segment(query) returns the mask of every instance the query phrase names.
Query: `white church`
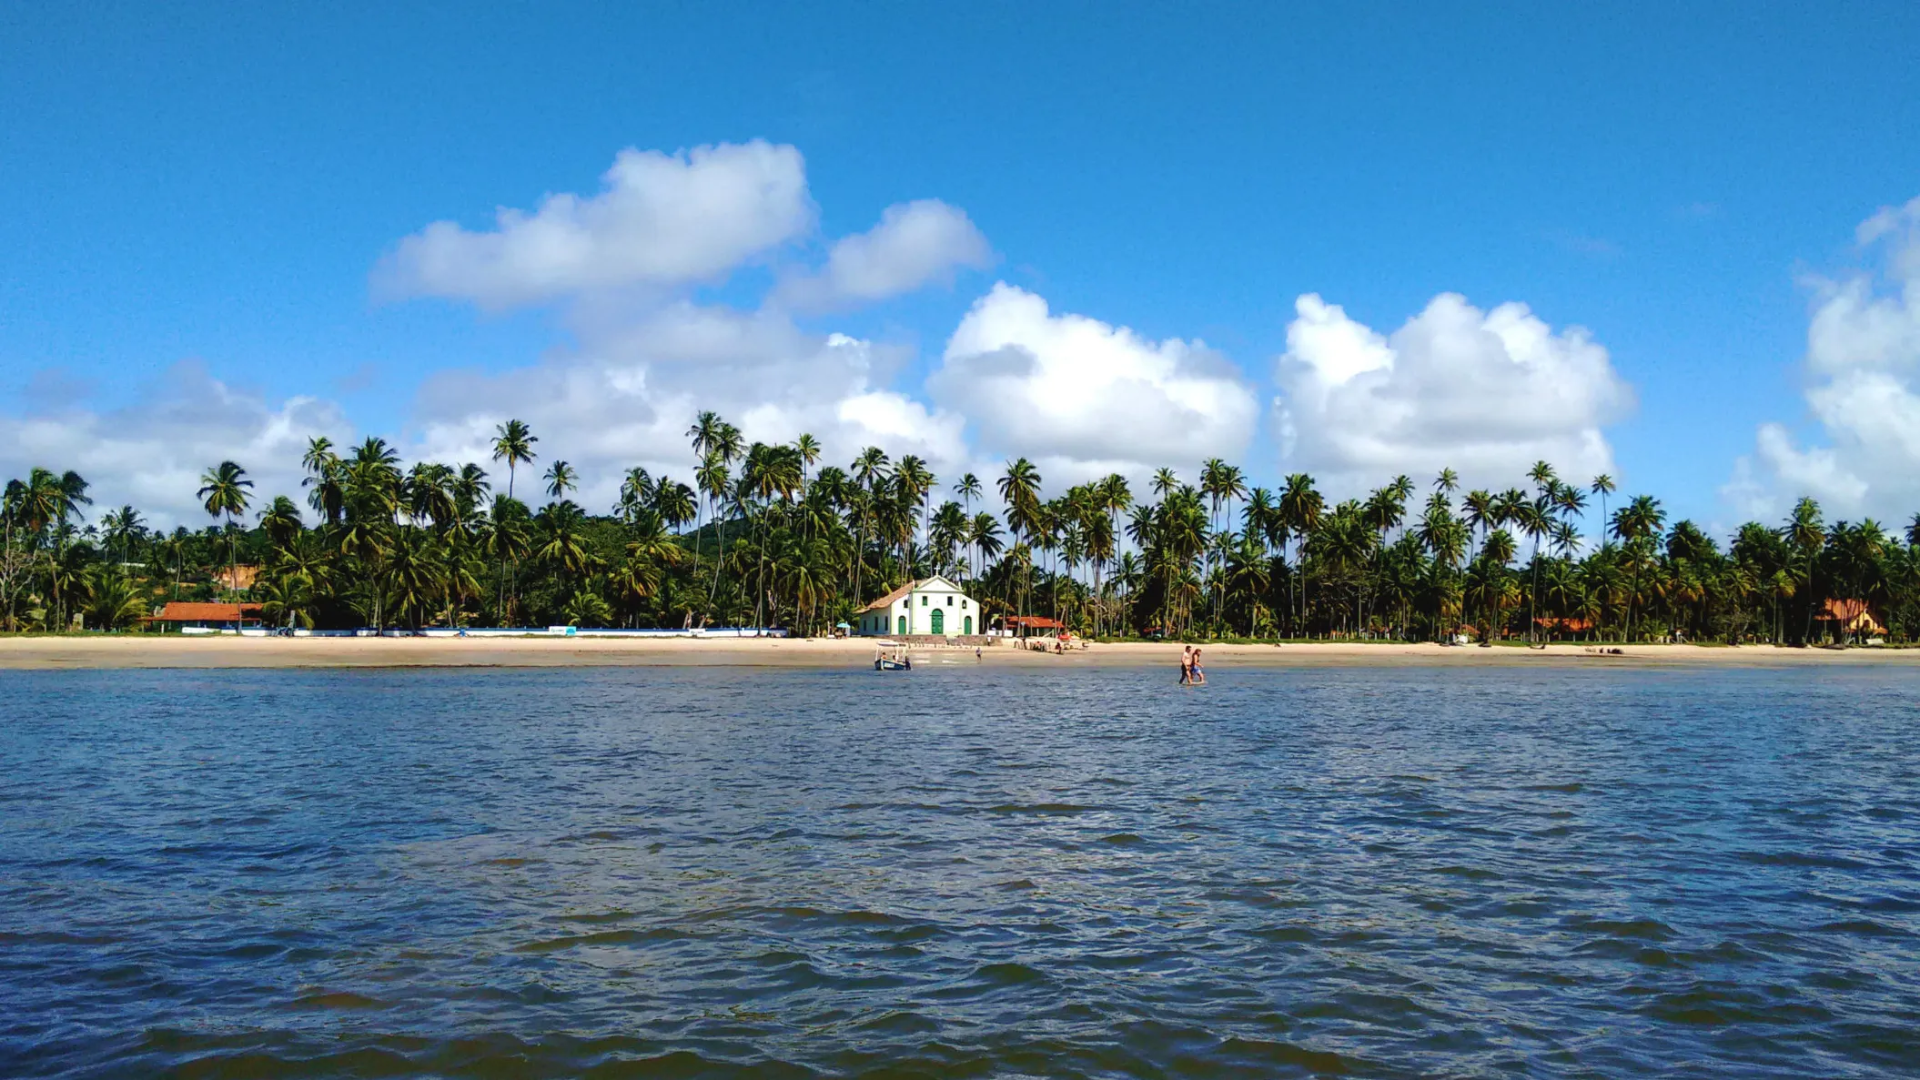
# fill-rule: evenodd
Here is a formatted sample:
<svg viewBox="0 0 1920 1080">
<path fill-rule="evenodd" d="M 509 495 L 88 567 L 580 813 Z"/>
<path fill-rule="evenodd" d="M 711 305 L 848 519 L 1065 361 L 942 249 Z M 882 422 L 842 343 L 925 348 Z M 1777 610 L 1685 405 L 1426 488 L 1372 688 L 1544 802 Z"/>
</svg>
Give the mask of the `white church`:
<svg viewBox="0 0 1920 1080">
<path fill-rule="evenodd" d="M 868 604 L 858 615 L 855 633 L 865 636 L 893 636 L 926 635 L 951 637 L 985 634 L 985 620 L 977 604 L 949 580 L 941 576 L 934 576 L 904 585 Z"/>
</svg>

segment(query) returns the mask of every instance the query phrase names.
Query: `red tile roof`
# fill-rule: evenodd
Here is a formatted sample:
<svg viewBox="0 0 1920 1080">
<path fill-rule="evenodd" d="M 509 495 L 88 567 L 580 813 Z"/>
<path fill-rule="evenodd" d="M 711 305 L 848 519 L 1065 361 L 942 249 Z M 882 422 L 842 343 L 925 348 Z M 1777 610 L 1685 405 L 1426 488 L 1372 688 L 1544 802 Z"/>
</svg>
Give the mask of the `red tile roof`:
<svg viewBox="0 0 1920 1080">
<path fill-rule="evenodd" d="M 905 597 L 915 586 L 918 582 L 911 582 L 893 590 L 884 596 L 875 600 L 861 609 L 863 612 L 887 609 L 895 602 Z"/>
<path fill-rule="evenodd" d="M 261 618 L 262 605 L 253 603 L 180 602 L 168 602 L 159 614 L 153 617 L 151 621 L 194 622 L 226 622 L 257 621 Z"/>
<path fill-rule="evenodd" d="M 1064 629 L 1066 624 L 1050 618 L 1033 616 L 1007 616 L 1001 621 L 1009 628 L 1056 629 Z"/>
</svg>

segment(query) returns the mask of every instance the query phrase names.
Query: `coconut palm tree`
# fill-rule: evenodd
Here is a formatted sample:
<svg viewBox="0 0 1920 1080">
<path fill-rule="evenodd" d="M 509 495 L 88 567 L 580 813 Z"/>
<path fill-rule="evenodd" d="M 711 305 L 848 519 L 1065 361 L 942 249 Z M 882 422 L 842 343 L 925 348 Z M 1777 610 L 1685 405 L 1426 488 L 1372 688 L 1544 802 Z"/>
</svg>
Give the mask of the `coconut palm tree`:
<svg viewBox="0 0 1920 1080">
<path fill-rule="evenodd" d="M 463 526 L 470 526 L 482 512 L 491 492 L 490 482 L 484 469 L 475 463 L 465 463 L 453 479 L 452 487 L 458 519 Z"/>
<path fill-rule="evenodd" d="M 344 496 L 339 475 L 340 461 L 329 438 L 318 436 L 310 439 L 308 447 L 302 458 L 302 465 L 308 475 L 302 480 L 302 486 L 311 488 L 307 498 L 310 506 L 326 524 L 338 524 L 344 511 Z"/>
<path fill-rule="evenodd" d="M 1602 524 L 1601 541 L 1603 548 L 1606 544 L 1607 526 L 1611 520 L 1608 515 L 1606 507 L 1606 497 L 1618 489 L 1615 481 L 1609 474 L 1601 473 L 1592 479 L 1588 491 L 1599 498 L 1601 502 L 1601 520 Z"/>
<path fill-rule="evenodd" d="M 1016 542 L 1030 542 L 1042 532 L 1043 511 L 1039 496 L 1042 479 L 1036 467 L 1027 459 L 1023 457 L 1007 463 L 1005 472 L 996 484 L 1006 509 L 1007 525 Z M 1030 564 L 1022 586 L 1020 613 L 1025 616 L 1027 599 L 1031 587 Z"/>
<path fill-rule="evenodd" d="M 1615 513 L 1612 523 L 1612 533 L 1626 545 L 1647 544 L 1663 530 L 1666 515 L 1658 500 L 1642 494 L 1633 498 L 1626 507 Z M 1645 562 L 1644 553 L 1637 551 L 1630 556 L 1633 560 L 1631 582 L 1629 586 L 1626 626 L 1626 639 L 1632 641 L 1635 614 L 1640 594 L 1641 572 Z"/>
<path fill-rule="evenodd" d="M 905 455 L 900 460 L 895 472 L 895 477 L 898 493 L 902 501 L 920 515 L 923 532 L 930 526 L 926 519 L 929 511 L 927 496 L 934 486 L 935 478 L 922 459 L 915 455 Z M 911 556 L 911 531 L 909 537 L 909 550 L 902 555 L 907 567 L 907 577 L 911 580 L 916 576 L 913 569 L 914 561 Z"/>
<path fill-rule="evenodd" d="M 116 511 L 108 511 L 101 519 L 102 534 L 109 556 L 113 557 L 117 546 L 118 562 L 132 562 L 132 549 L 134 542 L 147 533 L 139 511 L 131 505 L 124 505 Z"/>
<path fill-rule="evenodd" d="M 230 586 L 238 590 L 237 561 L 237 538 L 233 529 L 234 519 L 248 508 L 249 500 L 248 492 L 254 485 L 240 466 L 229 459 L 210 469 L 201 478 L 201 487 L 197 493 L 209 515 L 217 518 L 226 516 L 230 545 Z"/>
<path fill-rule="evenodd" d="M 383 615 L 388 612 L 398 621 L 414 628 L 421 626 L 444 593 L 445 569 L 439 543 L 432 534 L 417 528 L 409 527 L 398 529 L 378 566 L 375 583 L 382 604 L 375 611 L 376 626 L 383 625 Z"/>
<path fill-rule="evenodd" d="M 793 448 L 798 454 L 802 468 L 801 486 L 803 493 L 807 480 L 806 471 L 819 461 L 822 453 L 821 445 L 811 434 L 802 433 L 793 444 Z"/>
<path fill-rule="evenodd" d="M 271 504 L 261 512 L 259 519 L 260 527 L 274 551 L 285 550 L 302 532 L 304 527 L 298 507 L 289 497 L 277 495 Z"/>
<path fill-rule="evenodd" d="M 676 530 L 693 521 L 697 514 L 697 499 L 695 491 L 685 484 L 663 476 L 654 485 L 650 508 L 660 518 L 667 529 Z"/>
<path fill-rule="evenodd" d="M 1533 541 L 1531 564 L 1533 581 L 1528 597 L 1529 609 L 1529 626 L 1528 639 L 1530 643 L 1537 640 L 1537 598 L 1540 586 L 1540 548 L 1542 539 L 1551 532 L 1553 522 L 1549 516 L 1547 497 L 1544 491 L 1538 501 L 1523 497 L 1511 501 L 1508 520 Z"/>
<path fill-rule="evenodd" d="M 982 497 L 984 488 L 975 473 L 967 472 L 954 484 L 953 491 L 961 500 L 962 511 L 970 520 L 972 513 L 972 502 Z M 969 579 L 976 576 L 972 550 L 968 549 L 967 574 Z"/>
<path fill-rule="evenodd" d="M 1294 566 L 1302 566 L 1304 562 L 1305 544 L 1319 526 L 1324 506 L 1324 499 L 1317 489 L 1311 476 L 1302 472 L 1288 475 L 1278 503 L 1278 513 L 1283 529 L 1283 537 L 1291 537 L 1296 545 Z M 1304 581 L 1298 597 L 1299 609 L 1296 627 L 1305 622 L 1305 598 Z M 1289 586 L 1291 591 L 1293 581 L 1299 574 L 1289 575 Z"/>
<path fill-rule="evenodd" d="M 508 495 L 496 495 L 490 510 L 479 529 L 479 549 L 494 560 L 499 568 L 496 607 L 501 625 L 513 625 L 514 608 L 517 604 L 516 584 L 518 573 L 513 570 L 532 553 L 531 521 L 524 505 Z"/>
<path fill-rule="evenodd" d="M 869 446 L 862 451 L 850 465 L 851 476 L 865 497 L 860 501 L 857 514 L 855 568 L 855 604 L 863 603 L 865 599 L 862 580 L 865 561 L 866 540 L 871 523 L 871 502 L 877 497 L 882 485 L 890 480 L 889 459 L 886 453 L 878 447 Z"/>
<path fill-rule="evenodd" d="M 571 491 L 578 489 L 578 474 L 566 460 L 555 460 L 543 476 L 546 483 L 546 492 L 552 501 L 563 501 Z"/>
<path fill-rule="evenodd" d="M 532 434 L 529 426 L 520 420 L 511 419 L 498 426 L 494 442 L 492 460 L 497 461 L 505 460 L 510 467 L 508 498 L 514 497 L 514 483 L 518 464 L 530 463 L 537 458 L 532 446 L 539 439 Z"/>
</svg>

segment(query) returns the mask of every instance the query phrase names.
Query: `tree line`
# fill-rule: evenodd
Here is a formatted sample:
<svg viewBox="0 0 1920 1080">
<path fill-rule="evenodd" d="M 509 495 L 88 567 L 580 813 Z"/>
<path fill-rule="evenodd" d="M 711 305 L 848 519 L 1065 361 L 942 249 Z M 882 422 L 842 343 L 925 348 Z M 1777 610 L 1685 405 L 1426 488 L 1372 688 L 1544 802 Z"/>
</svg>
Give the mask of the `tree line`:
<svg viewBox="0 0 1920 1080">
<path fill-rule="evenodd" d="M 1879 633 L 1908 642 L 1920 628 L 1920 513 L 1896 537 L 1872 519 L 1826 522 L 1816 501 L 1803 498 L 1784 522 L 1744 524 L 1725 546 L 1645 494 L 1618 499 L 1610 476 L 1565 480 L 1542 461 L 1511 489 L 1464 491 L 1451 469 L 1422 486 L 1402 475 L 1363 498 L 1329 502 L 1308 474 L 1291 474 L 1276 489 L 1249 485 L 1239 467 L 1212 459 L 1190 481 L 1163 467 L 1139 493 L 1118 473 L 1047 496 L 1038 467 L 1021 457 L 985 480 L 970 472 L 943 486 L 922 459 L 869 447 L 844 467 L 821 463 L 821 445 L 807 434 L 788 444 L 748 443 L 738 428 L 707 411 L 686 432 L 698 464 L 686 479 L 629 469 L 614 505 L 595 511 L 576 503 L 580 475 L 565 459 L 540 463 L 539 438 L 518 419 L 498 425 L 488 464 L 406 463 L 379 437 L 346 449 L 316 437 L 303 454 L 301 490 L 265 496 L 232 460 L 208 468 L 195 492 L 211 521 L 200 530 L 155 531 L 132 505 L 87 518 L 89 483 L 76 473 L 37 468 L 7 484 L 0 510 L 0 624 L 10 631 L 136 628 L 166 600 L 248 600 L 272 626 L 309 628 L 551 625 L 658 627 L 779 625 L 801 634 L 825 634 L 907 579 L 943 574 L 963 584 L 990 614 L 1047 615 L 1085 634 L 1239 637 L 1815 643 Z M 1593 502 L 1605 529 L 1595 538 L 1578 532 Z M 517 495 L 522 466 L 535 490 Z"/>
</svg>

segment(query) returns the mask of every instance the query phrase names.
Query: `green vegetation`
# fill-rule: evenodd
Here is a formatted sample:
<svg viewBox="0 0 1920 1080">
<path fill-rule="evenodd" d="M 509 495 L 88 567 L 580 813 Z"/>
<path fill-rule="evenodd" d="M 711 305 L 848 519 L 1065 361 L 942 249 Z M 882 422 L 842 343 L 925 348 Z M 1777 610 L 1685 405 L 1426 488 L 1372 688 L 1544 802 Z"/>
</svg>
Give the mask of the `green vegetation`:
<svg viewBox="0 0 1920 1080">
<path fill-rule="evenodd" d="M 1117 474 L 1046 499 L 1037 466 L 1022 458 L 988 481 L 968 473 L 943 498 L 925 461 L 868 447 L 846 468 L 821 465 L 817 441 L 747 445 L 738 429 L 709 411 L 686 433 L 700 463 L 688 483 L 632 468 L 607 513 L 592 513 L 571 500 L 580 476 L 566 461 L 549 461 L 539 508 L 515 498 L 518 468 L 538 463 L 538 438 L 519 420 L 500 425 L 492 459 L 509 473 L 501 494 L 480 464 L 403 463 L 375 437 L 344 453 L 319 438 L 305 452 L 301 502 L 284 493 L 257 503 L 244 467 L 228 460 L 207 470 L 196 493 L 213 523 L 156 534 L 131 505 L 81 525 L 89 485 L 79 475 L 38 469 L 5 487 L 0 622 L 9 631 L 134 628 L 165 599 L 251 600 L 276 627 L 471 625 L 785 625 L 802 634 L 823 633 L 905 579 L 939 572 L 965 583 L 990 612 L 1051 615 L 1089 635 L 1120 637 L 1159 633 L 1268 641 L 1323 637 L 1435 640 L 1465 633 L 1483 640 L 1848 641 L 1880 622 L 1892 642 L 1913 640 L 1920 621 L 1920 514 L 1901 541 L 1872 521 L 1826 523 L 1810 499 L 1780 525 L 1745 524 L 1725 551 L 1690 521 L 1669 523 L 1657 499 L 1633 495 L 1607 514 L 1610 477 L 1570 485 L 1540 462 L 1521 488 L 1461 493 L 1455 473 L 1443 470 L 1423 499 L 1405 475 L 1363 499 L 1328 505 L 1310 476 L 1295 473 L 1277 491 L 1247 486 L 1238 467 L 1210 460 L 1192 485 L 1161 468 L 1142 498 Z M 1589 543 L 1574 528 L 1589 499 L 1598 499 L 1607 534 Z M 1827 619 L 1831 601 L 1864 603 L 1868 618 Z M 1003 518 L 976 507 L 991 485 L 1004 503 Z"/>
</svg>

